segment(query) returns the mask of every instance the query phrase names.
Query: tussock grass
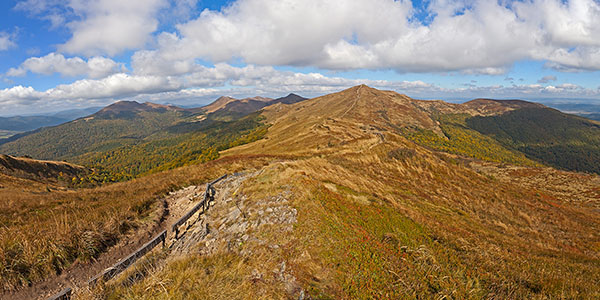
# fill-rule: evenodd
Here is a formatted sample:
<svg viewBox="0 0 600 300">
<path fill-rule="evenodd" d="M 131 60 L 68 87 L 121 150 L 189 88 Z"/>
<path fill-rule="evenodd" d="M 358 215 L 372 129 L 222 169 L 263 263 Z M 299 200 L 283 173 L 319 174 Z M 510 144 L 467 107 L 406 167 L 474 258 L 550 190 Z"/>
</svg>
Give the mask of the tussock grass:
<svg viewBox="0 0 600 300">
<path fill-rule="evenodd" d="M 292 192 L 290 203 L 299 212 L 292 232 L 282 232 L 275 226 L 265 226 L 250 233 L 261 241 L 242 243 L 236 251 L 224 246 L 209 256 L 202 256 L 192 251 L 188 256 L 168 261 L 162 266 L 156 266 L 154 274 L 125 288 L 119 283 L 109 286 L 100 294 L 102 299 L 198 299 L 203 298 L 261 299 L 280 299 L 292 296 L 277 275 L 283 263 L 309 297 L 324 299 L 422 298 L 445 299 L 594 299 L 600 297 L 600 252 L 600 230 L 598 176 L 576 174 L 543 168 L 506 149 L 495 148 L 498 144 L 469 148 L 468 143 L 481 141 L 481 135 L 469 135 L 459 139 L 457 148 L 473 152 L 457 155 L 438 152 L 434 147 L 423 147 L 405 138 L 398 124 L 428 129 L 440 136 L 447 133 L 422 111 L 411 108 L 412 102 L 400 95 L 359 87 L 336 94 L 295 104 L 288 107 L 274 106 L 264 113 L 272 124 L 265 139 L 225 151 L 233 161 L 240 159 L 239 168 L 262 167 L 260 174 L 245 183 L 236 194 L 250 201 L 258 201 L 286 189 Z M 250 160 L 249 156 L 257 153 L 275 155 L 276 159 Z M 497 155 L 499 163 L 482 162 L 488 155 Z M 509 157 L 525 167 L 516 167 L 504 163 Z"/>
<path fill-rule="evenodd" d="M 124 235 L 144 226 L 151 226 L 158 218 L 158 210 L 162 205 L 158 200 L 167 192 L 192 184 L 199 184 L 215 178 L 225 173 L 258 166 L 273 158 L 256 156 L 246 157 L 227 157 L 226 158 L 200 165 L 181 168 L 152 175 L 126 182 L 112 184 L 94 188 L 71 189 L 57 188 L 47 184 L 4 176 L 0 177 L 2 188 L 0 196 L 0 287 L 4 290 L 12 290 L 41 280 L 55 274 L 59 274 L 74 263 L 84 263 L 92 260 L 109 247 L 116 244 Z"/>
</svg>

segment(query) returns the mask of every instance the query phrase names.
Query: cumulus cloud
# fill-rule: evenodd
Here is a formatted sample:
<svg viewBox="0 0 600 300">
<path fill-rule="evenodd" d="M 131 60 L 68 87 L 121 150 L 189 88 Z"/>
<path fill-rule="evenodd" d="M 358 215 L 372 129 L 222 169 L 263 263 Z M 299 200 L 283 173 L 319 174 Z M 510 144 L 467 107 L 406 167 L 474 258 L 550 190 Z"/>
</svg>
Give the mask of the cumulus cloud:
<svg viewBox="0 0 600 300">
<path fill-rule="evenodd" d="M 157 15 L 160 9 L 168 6 L 168 0 L 71 0 L 67 1 L 53 0 L 25 0 L 17 3 L 15 9 L 28 12 L 32 16 L 51 22 L 53 28 L 65 26 L 71 31 L 72 35 L 68 41 L 57 48 L 62 52 L 91 56 L 108 54 L 115 55 L 125 50 L 140 49 L 148 42 L 152 34 L 158 27 Z"/>
<path fill-rule="evenodd" d="M 164 0 L 125 1 L 121 0 L 103 0 L 99 1 L 83 0 L 70 0 L 69 5 L 77 15 L 83 16 L 80 21 L 72 21 L 67 24 L 73 35 L 65 44 L 59 46 L 59 50 L 69 53 L 80 53 L 88 56 L 102 54 L 115 55 L 127 49 L 136 49 L 142 47 L 148 41 L 150 34 L 156 30 L 158 25 L 155 15 L 161 6 L 166 5 Z"/>
<path fill-rule="evenodd" d="M 31 87 L 17 86 L 0 90 L 0 106 L 13 113 L 21 111 L 30 113 L 30 109 L 34 106 L 38 109 L 43 109 L 47 107 L 53 108 L 68 105 L 67 107 L 79 104 L 102 103 L 111 102 L 115 100 L 147 94 L 157 94 L 181 90 L 182 86 L 178 81 L 168 77 L 146 76 L 134 76 L 122 73 L 118 73 L 102 79 L 85 79 L 76 81 L 70 84 L 59 85 L 45 91 L 38 91 Z"/>
<path fill-rule="evenodd" d="M 290 92 L 299 93 L 306 96 L 315 96 L 338 91 L 359 84 L 365 84 L 382 89 L 394 90 L 416 98 L 448 97 L 533 98 L 548 95 L 555 97 L 600 97 L 600 90 L 593 90 L 569 83 L 547 86 L 539 84 L 503 86 L 495 85 L 482 87 L 469 84 L 459 88 L 447 88 L 421 81 L 399 81 L 356 79 L 326 76 L 319 73 L 302 73 L 278 70 L 272 67 L 251 65 L 238 67 L 222 63 L 213 67 L 197 66 L 194 72 L 175 76 L 135 75 L 119 73 L 100 79 L 85 79 L 62 85 L 43 91 L 38 91 L 31 87 L 17 86 L 0 91 L 0 105 L 13 113 L 35 105 L 38 109 L 47 106 L 89 104 L 102 105 L 116 100 L 129 99 L 144 101 L 167 102 L 190 101 L 197 104 L 222 95 L 243 96 L 259 95 L 272 96 L 280 96 Z"/>
<path fill-rule="evenodd" d="M 61 54 L 51 53 L 42 57 L 30 57 L 17 68 L 12 68 L 5 74 L 8 76 L 24 76 L 28 71 L 33 73 L 49 75 L 56 73 L 66 76 L 75 76 L 86 75 L 92 78 L 101 78 L 114 73 L 120 72 L 124 70 L 123 64 L 118 63 L 109 58 L 101 57 L 92 57 L 86 61 L 80 57 L 66 58 Z"/>
<path fill-rule="evenodd" d="M 13 36 L 5 32 L 0 31 L 0 51 L 4 51 L 17 45 L 15 43 L 13 40 Z"/>
<path fill-rule="evenodd" d="M 431 21 L 424 25 L 413 16 L 415 12 L 410 1 L 367 0 L 346 1 L 342 0 L 320 1 L 239 0 L 220 11 L 204 10 L 198 18 L 177 26 L 177 32 L 160 34 L 158 50 L 141 53 L 138 58 L 163 64 L 167 61 L 176 61 L 183 65 L 196 57 L 216 62 L 224 62 L 240 59 L 249 64 L 274 65 L 314 66 L 327 69 L 394 69 L 401 72 L 459 72 L 496 75 L 505 73 L 511 64 L 522 59 L 547 60 L 550 67 L 564 70 L 581 69 L 600 69 L 600 3 L 593 0 L 574 0 L 567 2 L 556 0 L 533 0 L 507 4 L 502 1 L 432 1 L 426 9 Z M 145 64 L 140 72 L 155 72 Z M 184 68 L 173 70 L 159 68 L 164 72 L 181 72 Z"/>
</svg>

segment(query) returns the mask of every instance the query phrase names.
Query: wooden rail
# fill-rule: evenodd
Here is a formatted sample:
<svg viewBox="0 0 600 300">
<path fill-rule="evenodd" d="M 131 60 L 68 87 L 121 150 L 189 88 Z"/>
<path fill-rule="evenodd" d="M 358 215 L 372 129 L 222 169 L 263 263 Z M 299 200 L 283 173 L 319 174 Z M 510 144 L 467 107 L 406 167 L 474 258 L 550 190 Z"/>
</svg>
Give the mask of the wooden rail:
<svg viewBox="0 0 600 300">
<path fill-rule="evenodd" d="M 131 254 L 125 258 L 105 270 L 88 281 L 88 285 L 92 287 L 97 284 L 100 280 L 106 281 L 111 279 L 125 270 L 136 261 L 161 243 L 165 246 L 167 231 L 163 230 L 162 232 Z M 202 213 L 208 208 L 209 202 L 214 200 L 215 189 L 211 186 L 228 176 L 226 174 L 207 184 L 203 200 L 192 208 L 192 209 L 178 220 L 172 227 L 172 229 L 175 233 L 175 238 L 178 239 L 179 227 L 184 223 L 201 208 L 203 208 Z M 71 300 L 72 290 L 69 286 L 58 293 L 47 299 L 50 300 Z"/>
<path fill-rule="evenodd" d="M 175 232 L 175 238 L 178 238 L 179 231 L 179 227 L 189 220 L 189 218 L 202 208 L 203 213 L 208 207 L 210 201 L 214 200 L 214 194 L 215 192 L 212 186 L 221 180 L 227 177 L 227 174 L 224 175 L 209 183 L 207 185 L 203 200 L 195 206 L 188 212 L 172 225 L 172 232 Z"/>
<path fill-rule="evenodd" d="M 56 294 L 47 299 L 50 300 L 67 300 L 71 299 L 72 291 L 73 290 L 69 287 L 67 287 Z"/>
<path fill-rule="evenodd" d="M 101 279 L 105 281 L 109 280 L 119 274 L 126 269 L 136 261 L 154 248 L 160 243 L 165 244 L 167 231 L 163 230 L 162 232 L 150 241 L 145 244 L 133 253 L 128 256 L 115 264 L 111 267 L 107 269 L 93 278 L 87 283 L 91 286 L 93 286 Z"/>
</svg>

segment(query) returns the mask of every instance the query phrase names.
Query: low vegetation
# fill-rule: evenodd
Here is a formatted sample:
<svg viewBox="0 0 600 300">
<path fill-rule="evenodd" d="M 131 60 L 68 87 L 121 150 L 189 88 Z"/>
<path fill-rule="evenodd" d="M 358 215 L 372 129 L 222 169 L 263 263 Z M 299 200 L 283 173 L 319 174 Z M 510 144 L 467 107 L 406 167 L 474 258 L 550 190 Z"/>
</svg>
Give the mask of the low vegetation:
<svg viewBox="0 0 600 300">
<path fill-rule="evenodd" d="M 84 263 L 92 260 L 108 247 L 115 244 L 127 234 L 154 224 L 162 205 L 159 199 L 167 192 L 187 185 L 205 182 L 224 173 L 261 165 L 266 158 L 228 158 L 205 164 L 200 167 L 190 167 L 164 172 L 125 182 L 90 188 L 69 189 L 51 184 L 0 175 L 0 287 L 4 290 L 11 290 L 34 283 L 54 274 L 59 274 L 74 263 Z"/>
<path fill-rule="evenodd" d="M 177 187 L 206 180 L 226 172 L 256 171 L 237 187 L 228 187 L 232 203 L 243 198 L 247 207 L 284 194 L 288 205 L 298 212 L 290 223 L 259 225 L 227 241 L 225 237 L 211 252 L 202 252 L 205 243 L 176 258 L 160 252 L 147 257 L 129 273 L 144 275 L 133 281 L 118 279 L 81 298 L 120 299 L 253 299 L 305 297 L 329 299 L 418 298 L 453 299 L 591 299 L 600 297 L 600 217 L 600 176 L 567 172 L 546 167 L 554 163 L 543 156 L 535 156 L 518 147 L 554 141 L 543 137 L 557 135 L 558 127 L 538 128 L 520 137 L 500 119 L 477 119 L 465 114 L 426 114 L 424 109 L 416 109 L 409 98 L 361 86 L 332 95 L 266 111 L 237 121 L 211 120 L 196 124 L 190 123 L 170 128 L 187 137 L 183 143 L 166 132 L 126 149 L 135 149 L 122 163 L 111 156 L 103 164 L 119 169 L 132 166 L 131 174 L 145 174 L 134 180 L 87 189 L 59 191 L 41 184 L 21 192 L 22 183 L 10 189 L 15 196 L 3 206 L 0 259 L 4 288 L 12 288 L 56 272 L 53 262 L 68 254 L 59 270 L 76 260 L 85 260 L 98 254 L 81 242 L 91 235 L 97 246 L 113 243 L 125 232 L 150 220 L 159 195 Z M 584 145 L 595 147 L 597 132 L 581 129 L 575 133 L 564 132 L 563 137 L 575 136 L 573 144 L 560 137 L 554 142 L 560 145 Z M 126 164 L 146 152 L 165 164 L 146 167 Z M 241 217 L 232 217 L 231 221 L 209 231 L 225 231 L 226 226 L 241 226 Z M 62 231 L 69 241 L 63 245 L 46 236 Z M 385 118 L 376 118 L 382 109 L 395 107 Z M 154 174 L 158 169 L 192 165 Z M 213 142 L 204 135 L 208 132 L 220 140 Z M 10 237 L 26 236 L 23 242 Z M 40 239 L 34 232 L 48 233 Z"/>
</svg>

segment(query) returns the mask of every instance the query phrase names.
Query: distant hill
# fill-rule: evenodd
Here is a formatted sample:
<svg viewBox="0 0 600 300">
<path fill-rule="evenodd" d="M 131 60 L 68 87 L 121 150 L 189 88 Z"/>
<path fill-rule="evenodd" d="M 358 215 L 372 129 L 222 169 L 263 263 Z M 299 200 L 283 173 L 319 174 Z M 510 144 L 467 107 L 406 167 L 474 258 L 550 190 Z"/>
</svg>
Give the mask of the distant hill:
<svg viewBox="0 0 600 300">
<path fill-rule="evenodd" d="M 466 125 L 470 128 L 495 139 L 505 146 L 522 152 L 532 159 L 563 169 L 587 172 L 600 173 L 600 123 L 593 122 L 582 117 L 561 113 L 560 111 L 544 107 L 525 106 L 525 107 L 494 116 L 477 116 L 466 119 Z"/>
<path fill-rule="evenodd" d="M 7 139 L 0 140 L 0 152 L 15 155 L 26 155 L 40 159 L 53 160 L 65 160 L 75 163 L 101 168 L 117 174 L 110 178 L 126 178 L 154 170 L 161 170 L 216 158 L 219 150 L 260 138 L 265 130 L 256 112 L 274 99 L 256 97 L 239 100 L 231 98 L 221 97 L 211 105 L 198 109 L 186 109 L 170 105 L 164 105 L 131 101 L 120 101 L 112 104 L 91 115 L 56 126 L 43 128 L 13 136 Z M 292 102 L 302 98 L 295 95 L 274 100 Z"/>
<path fill-rule="evenodd" d="M 77 119 L 86 116 L 90 115 L 99 111 L 103 107 L 91 107 L 87 108 L 77 109 L 72 109 L 56 112 L 48 115 L 52 116 L 65 119 L 69 121 Z"/>
<path fill-rule="evenodd" d="M 590 114 L 579 114 L 580 116 L 590 119 L 598 121 L 600 121 L 600 113 L 592 113 Z"/>
<path fill-rule="evenodd" d="M 60 124 L 68 121 L 67 119 L 51 116 L 15 116 L 13 117 L 0 117 L 0 130 L 15 131 L 28 131 L 47 126 L 52 126 Z"/>
<path fill-rule="evenodd" d="M 208 113 L 212 113 L 221 110 L 226 110 L 229 104 L 229 108 L 233 107 L 237 107 L 237 111 L 242 112 L 249 111 L 253 112 L 261 108 L 259 103 L 267 103 L 273 99 L 269 98 L 261 97 L 256 97 L 240 99 L 224 96 L 217 99 L 213 102 L 203 107 L 196 109 L 196 111 L 202 111 Z M 260 108 L 253 109 L 258 106 Z M 244 108 L 247 106 L 249 108 Z"/>
<path fill-rule="evenodd" d="M 68 110 L 44 115 L 22 116 L 0 117 L 0 132 L 2 131 L 7 132 L 6 136 L 10 136 L 22 132 L 34 130 L 42 127 L 55 126 L 96 112 L 101 108 L 93 107 L 92 108 Z M 1 138 L 5 136 L 0 136 Z"/>
<path fill-rule="evenodd" d="M 72 177 L 81 175 L 89 171 L 85 168 L 84 167 L 64 162 L 48 161 L 35 160 L 30 158 L 20 157 L 16 157 L 0 154 L 0 173 L 9 176 L 32 180 L 53 181 L 71 179 Z"/>
<path fill-rule="evenodd" d="M 188 115 L 178 111 L 154 109 L 148 105 L 128 102 L 117 102 L 92 115 L 69 122 L 58 126 L 42 128 L 34 131 L 16 135 L 0 146 L 0 152 L 17 155 L 27 155 L 35 158 L 47 160 L 68 160 L 87 153 L 99 152 L 121 146 L 134 144 L 140 140 L 176 123 Z"/>
<path fill-rule="evenodd" d="M 176 112 L 185 113 L 186 109 L 181 108 L 171 105 L 163 105 L 147 102 L 143 103 L 139 103 L 135 101 L 119 101 L 108 106 L 100 110 L 86 119 L 92 118 L 111 119 L 130 119 L 135 118 L 142 113 L 155 113 Z"/>
<path fill-rule="evenodd" d="M 548 106 L 559 110 L 566 113 L 573 114 L 590 119 L 600 121 L 600 105 L 593 103 L 582 103 L 549 103 Z"/>
</svg>

